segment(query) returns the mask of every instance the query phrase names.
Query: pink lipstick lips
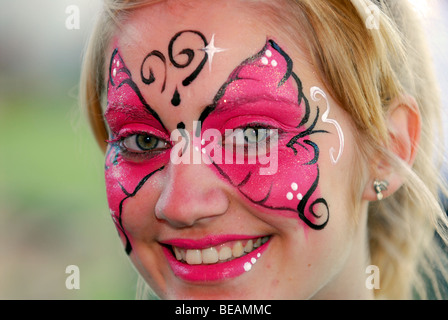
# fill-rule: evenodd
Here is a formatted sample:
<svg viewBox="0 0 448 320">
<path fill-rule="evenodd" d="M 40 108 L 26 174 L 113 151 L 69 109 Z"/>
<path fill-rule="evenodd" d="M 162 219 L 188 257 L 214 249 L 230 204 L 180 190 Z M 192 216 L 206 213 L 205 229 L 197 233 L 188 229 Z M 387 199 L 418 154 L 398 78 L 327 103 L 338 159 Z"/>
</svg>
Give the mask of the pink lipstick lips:
<svg viewBox="0 0 448 320">
<path fill-rule="evenodd" d="M 218 237 L 209 237 L 199 240 L 179 239 L 175 239 L 163 242 L 163 251 L 172 270 L 176 276 L 183 280 L 193 282 L 208 282 L 219 281 L 240 276 L 244 273 L 250 271 L 254 265 L 268 247 L 270 242 L 270 237 L 264 236 L 256 237 L 252 236 L 220 236 Z"/>
</svg>

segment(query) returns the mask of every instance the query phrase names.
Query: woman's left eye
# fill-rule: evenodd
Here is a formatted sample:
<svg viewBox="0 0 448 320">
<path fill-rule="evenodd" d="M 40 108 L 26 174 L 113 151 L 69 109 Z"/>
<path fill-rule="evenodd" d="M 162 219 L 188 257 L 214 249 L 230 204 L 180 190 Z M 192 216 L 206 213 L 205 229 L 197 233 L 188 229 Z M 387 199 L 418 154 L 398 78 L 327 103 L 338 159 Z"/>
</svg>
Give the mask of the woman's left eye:
<svg viewBox="0 0 448 320">
<path fill-rule="evenodd" d="M 226 132 L 226 136 L 224 140 L 224 144 L 239 145 L 254 145 L 259 143 L 270 138 L 271 134 L 271 129 L 254 125 L 253 125 L 242 128 L 239 128 L 232 130 L 228 133 Z"/>
<path fill-rule="evenodd" d="M 252 144 L 254 143 L 258 143 L 265 140 L 265 139 L 269 137 L 270 134 L 269 129 L 258 127 L 247 127 L 243 130 L 244 140 L 248 143 Z"/>
<path fill-rule="evenodd" d="M 135 134 L 130 136 L 123 139 L 121 144 L 127 151 L 139 153 L 144 152 L 152 151 L 160 149 L 166 148 L 167 144 L 168 143 L 152 135 L 146 134 Z"/>
</svg>

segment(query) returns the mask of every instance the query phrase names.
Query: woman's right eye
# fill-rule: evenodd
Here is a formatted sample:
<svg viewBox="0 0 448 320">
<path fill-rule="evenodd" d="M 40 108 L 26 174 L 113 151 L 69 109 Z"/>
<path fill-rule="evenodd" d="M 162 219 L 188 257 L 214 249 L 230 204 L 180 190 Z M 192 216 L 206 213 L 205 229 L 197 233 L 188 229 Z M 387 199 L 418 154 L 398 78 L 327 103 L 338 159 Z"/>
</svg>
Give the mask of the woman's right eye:
<svg viewBox="0 0 448 320">
<path fill-rule="evenodd" d="M 168 146 L 167 142 L 156 137 L 152 135 L 146 134 L 135 134 L 127 137 L 122 140 L 121 145 L 126 151 L 136 153 L 142 153 L 160 150 L 164 149 Z"/>
</svg>

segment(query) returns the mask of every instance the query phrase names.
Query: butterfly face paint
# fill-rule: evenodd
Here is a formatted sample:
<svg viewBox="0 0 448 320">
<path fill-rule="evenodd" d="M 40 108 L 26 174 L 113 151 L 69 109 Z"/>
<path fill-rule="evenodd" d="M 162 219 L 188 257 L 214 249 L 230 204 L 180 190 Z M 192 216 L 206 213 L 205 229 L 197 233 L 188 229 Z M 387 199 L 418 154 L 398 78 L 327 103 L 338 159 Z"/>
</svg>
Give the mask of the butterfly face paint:
<svg viewBox="0 0 448 320">
<path fill-rule="evenodd" d="M 274 40 L 268 40 L 261 51 L 245 60 L 233 71 L 214 97 L 213 102 L 205 108 L 198 120 L 201 125 L 195 135 L 204 134 L 207 130 L 215 129 L 223 133 L 229 129 L 242 129 L 252 127 L 263 128 L 266 132 L 274 128 L 278 133 L 277 149 L 278 165 L 276 174 L 266 175 L 260 174 L 260 163 L 217 163 L 212 161 L 209 165 L 219 177 L 231 184 L 242 196 L 255 206 L 269 213 L 290 217 L 296 217 L 310 228 L 317 230 L 324 229 L 329 220 L 329 209 L 326 201 L 319 193 L 319 146 L 312 140 L 315 135 L 328 133 L 318 127 L 320 112 L 319 107 L 312 109 L 303 91 L 301 80 L 293 71 L 293 62 Z M 173 145 L 170 141 L 170 134 L 155 111 L 145 100 L 117 48 L 113 52 L 110 62 L 108 88 L 108 106 L 105 115 L 111 131 L 110 145 L 106 157 L 105 174 L 108 200 L 112 216 L 119 232 L 126 241 L 126 253 L 131 253 L 132 241 L 123 226 L 123 213 L 127 199 L 134 197 L 146 183 L 170 165 L 170 151 Z M 204 46 L 199 50 L 205 52 L 205 56 L 192 74 L 183 81 L 182 86 L 188 86 L 200 73 L 211 53 L 219 52 L 212 41 L 211 45 L 199 32 L 189 30 L 177 33 L 170 43 L 169 52 L 173 50 L 173 45 L 183 34 L 198 35 Z M 156 58 L 166 66 L 166 57 L 161 51 L 153 50 L 145 56 L 141 65 L 140 76 L 144 84 L 150 85 L 158 79 L 147 65 L 148 59 Z M 170 93 L 173 108 L 180 104 L 181 96 L 176 86 L 175 93 Z M 179 53 L 186 55 L 188 64 L 193 61 L 194 53 L 186 48 Z M 182 68 L 171 53 L 167 55 L 175 67 Z M 161 95 L 166 90 L 166 73 L 161 85 Z M 133 151 L 137 145 L 142 149 L 146 148 L 152 152 Z M 177 128 L 184 130 L 184 123 Z"/>
<path fill-rule="evenodd" d="M 268 40 L 264 48 L 254 56 L 249 58 L 233 71 L 228 80 L 221 88 L 215 98 L 214 103 L 203 112 L 200 119 L 203 123 L 203 129 L 214 128 L 221 130 L 231 127 L 246 127 L 255 123 L 259 126 L 278 129 L 278 172 L 273 175 L 261 175 L 257 164 L 213 164 L 217 173 L 233 185 L 246 198 L 254 204 L 274 212 L 280 212 L 290 216 L 297 216 L 310 227 L 317 230 L 323 229 L 329 221 L 329 212 L 326 200 L 319 196 L 318 186 L 320 175 L 318 162 L 319 156 L 319 147 L 312 140 L 312 135 L 328 133 L 317 128 L 320 111 L 318 106 L 313 116 L 308 100 L 303 92 L 302 84 L 298 76 L 293 71 L 293 61 L 273 40 Z"/>
</svg>

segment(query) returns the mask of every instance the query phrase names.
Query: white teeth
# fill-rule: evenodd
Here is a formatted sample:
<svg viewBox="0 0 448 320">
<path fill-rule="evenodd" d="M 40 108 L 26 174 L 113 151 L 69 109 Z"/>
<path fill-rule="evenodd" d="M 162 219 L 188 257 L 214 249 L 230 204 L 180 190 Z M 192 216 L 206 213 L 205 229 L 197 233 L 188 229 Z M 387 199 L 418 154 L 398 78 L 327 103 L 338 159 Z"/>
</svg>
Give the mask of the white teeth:
<svg viewBox="0 0 448 320">
<path fill-rule="evenodd" d="M 232 257 L 232 249 L 229 247 L 226 246 L 222 248 L 221 249 L 219 252 L 219 260 L 222 261 L 229 259 Z"/>
<path fill-rule="evenodd" d="M 268 241 L 270 237 L 262 237 L 264 238 L 250 239 L 245 242 L 243 241 L 234 241 L 230 243 L 203 249 L 184 249 L 173 246 L 174 254 L 177 260 L 186 262 L 186 263 L 191 265 L 206 264 L 212 264 L 227 261 L 233 258 L 238 258 L 252 251 Z"/>
<path fill-rule="evenodd" d="M 182 255 L 180 250 L 176 247 L 174 247 L 174 250 L 175 256 L 177 260 L 181 260 L 182 259 Z"/>
<path fill-rule="evenodd" d="M 244 253 L 244 249 L 241 242 L 239 240 L 234 246 L 232 249 L 232 255 L 237 258 L 238 257 L 242 256 Z"/>
<path fill-rule="evenodd" d="M 211 247 L 212 248 L 203 249 L 202 252 L 202 262 L 206 264 L 210 264 L 218 262 L 219 259 L 217 250 L 215 248 Z"/>
<path fill-rule="evenodd" d="M 253 249 L 253 241 L 251 240 L 249 240 L 246 244 L 244 248 L 244 251 L 247 253 L 251 252 Z"/>
<path fill-rule="evenodd" d="M 201 250 L 187 250 L 186 253 L 186 262 L 191 265 L 201 264 L 202 262 L 202 257 Z"/>
<path fill-rule="evenodd" d="M 182 260 L 186 261 L 186 250 L 181 250 L 180 249 L 181 253 Z"/>
</svg>

